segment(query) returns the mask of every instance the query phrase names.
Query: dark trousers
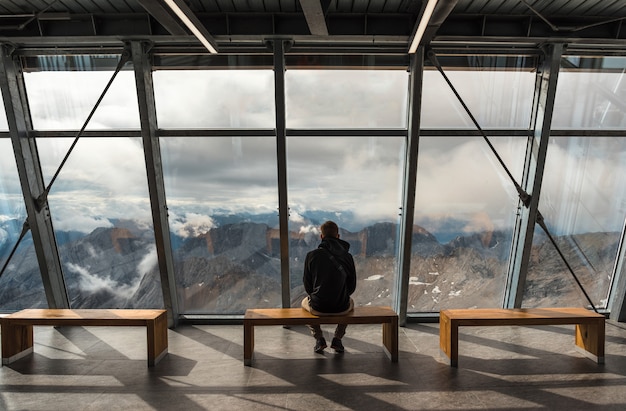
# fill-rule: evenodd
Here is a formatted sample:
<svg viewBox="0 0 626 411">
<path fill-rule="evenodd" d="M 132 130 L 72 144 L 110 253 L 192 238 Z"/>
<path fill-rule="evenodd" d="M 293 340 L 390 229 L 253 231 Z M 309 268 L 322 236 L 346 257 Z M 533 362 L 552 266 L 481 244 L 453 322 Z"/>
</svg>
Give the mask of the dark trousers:
<svg viewBox="0 0 626 411">
<path fill-rule="evenodd" d="M 309 302 L 309 298 L 308 296 L 303 299 L 301 304 L 303 309 L 315 315 L 320 316 L 337 316 L 344 315 L 353 310 L 354 303 L 351 297 L 350 299 L 350 307 L 346 310 L 342 312 L 338 313 L 322 313 L 315 310 L 311 307 Z M 308 325 L 309 328 L 314 338 L 318 339 L 323 337 L 323 332 L 320 325 Z M 334 338 L 340 339 L 344 336 L 346 332 L 347 324 L 337 324 L 334 335 Z"/>
</svg>

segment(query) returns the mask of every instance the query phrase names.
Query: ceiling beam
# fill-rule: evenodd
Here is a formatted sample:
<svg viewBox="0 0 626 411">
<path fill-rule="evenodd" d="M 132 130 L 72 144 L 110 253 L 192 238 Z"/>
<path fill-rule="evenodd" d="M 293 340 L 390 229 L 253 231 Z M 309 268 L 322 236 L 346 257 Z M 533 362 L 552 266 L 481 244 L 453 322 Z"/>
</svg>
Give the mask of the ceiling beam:
<svg viewBox="0 0 626 411">
<path fill-rule="evenodd" d="M 425 5 L 420 18 L 416 23 L 412 32 L 409 43 L 409 53 L 414 53 L 418 46 L 425 46 L 429 44 L 435 36 L 439 28 L 450 14 L 456 5 L 458 0 L 425 0 Z"/>
<path fill-rule="evenodd" d="M 172 35 L 179 36 L 188 35 L 188 34 L 184 27 L 180 24 L 178 20 L 171 15 L 171 11 L 169 8 L 165 8 L 161 2 L 157 0 L 138 0 L 141 6 L 151 15 Z"/>
<path fill-rule="evenodd" d="M 300 0 L 300 4 L 302 9 L 311 34 L 314 35 L 328 36 L 328 28 L 326 23 L 323 9 L 320 0 Z"/>
<path fill-rule="evenodd" d="M 206 48 L 210 53 L 217 53 L 217 44 L 215 40 L 197 17 L 195 14 L 183 0 L 163 0 L 167 6 L 171 9 L 182 22 Z"/>
</svg>

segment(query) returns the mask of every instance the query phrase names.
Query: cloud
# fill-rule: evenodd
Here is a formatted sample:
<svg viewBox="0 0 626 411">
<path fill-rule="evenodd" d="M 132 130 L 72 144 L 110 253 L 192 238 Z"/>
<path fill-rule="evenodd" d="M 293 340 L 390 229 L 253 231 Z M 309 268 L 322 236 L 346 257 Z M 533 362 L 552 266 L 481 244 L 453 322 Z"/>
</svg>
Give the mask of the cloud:
<svg viewBox="0 0 626 411">
<path fill-rule="evenodd" d="M 406 126 L 406 107 L 408 88 L 408 72 L 401 70 L 287 70 L 285 78 L 286 84 L 287 128 L 400 128 Z"/>
<path fill-rule="evenodd" d="M 626 139 L 594 137 L 590 138 L 571 138 L 552 138 L 548 150 L 539 208 L 548 226 L 553 228 L 557 234 L 588 232 L 609 232 L 621 230 L 626 212 L 626 188 L 623 183 L 623 178 L 626 174 Z"/>
<path fill-rule="evenodd" d="M 211 215 L 216 212 L 276 212 L 278 205 L 276 141 L 274 137 L 181 137 L 160 139 L 169 214 L 185 217 L 180 221 L 172 219 L 175 231 L 190 236 L 212 227 Z M 405 144 L 404 137 L 287 137 L 288 199 L 293 221 L 308 210 L 348 211 L 359 222 L 399 221 Z M 462 220 L 467 223 L 499 228 L 512 226 L 518 199 L 513 185 L 482 137 L 420 137 L 416 199 L 416 222 L 425 217 Z M 115 217 L 151 222 L 142 141 L 138 138 L 81 138 L 50 193 L 51 212 L 56 227 L 87 232 Z M 287 75 L 287 127 L 340 128 L 405 127 L 408 73 L 401 70 L 288 70 Z M 155 71 L 155 95 L 160 127 L 275 127 L 272 70 L 210 71 Z M 570 215 L 575 219 L 575 229 L 614 228 L 626 212 L 624 189 L 615 179 L 626 172 L 624 139 L 612 138 L 600 144 L 567 147 L 557 139 L 551 140 L 541 208 L 552 223 L 566 226 Z M 528 127 L 535 75 L 529 72 L 447 72 L 482 127 Z M 24 74 L 37 128 L 79 128 L 112 72 L 41 72 Z M 474 127 L 437 71 L 425 72 L 422 126 L 438 128 Z M 97 112 L 92 126 L 108 128 L 138 127 L 133 72 L 121 72 Z M 517 181 L 521 182 L 527 138 L 490 138 Z M 45 180 L 49 181 L 73 139 L 69 138 L 37 139 Z M 23 203 L 9 138 L 0 140 L 0 172 L 9 178 L 1 180 L 0 190 Z M 570 209 L 565 193 L 558 194 L 560 181 L 565 181 L 569 193 L 579 193 Z M 576 159 L 581 153 L 590 158 L 583 163 Z"/>
<path fill-rule="evenodd" d="M 157 266 L 158 262 L 158 258 L 157 254 L 156 247 L 151 247 L 146 255 L 142 259 L 139 263 L 137 268 L 137 272 L 140 278 L 141 278 L 155 267 Z"/>
<path fill-rule="evenodd" d="M 67 231 L 78 231 L 87 234 L 100 227 L 113 227 L 113 225 L 107 218 L 100 216 L 100 217 L 83 214 L 75 214 L 75 210 L 69 210 L 60 208 L 54 216 L 54 226 L 56 230 Z"/>
<path fill-rule="evenodd" d="M 290 211 L 289 216 L 289 221 L 293 222 L 294 223 L 303 223 L 305 222 L 305 218 L 302 215 L 295 211 Z"/>
<path fill-rule="evenodd" d="M 77 264 L 67 263 L 67 266 L 70 271 L 79 275 L 78 285 L 80 289 L 86 292 L 94 293 L 103 290 L 114 295 L 124 298 L 131 298 L 139 284 L 139 278 L 133 285 L 122 284 L 115 281 L 108 276 L 106 277 L 101 277 L 91 274 L 88 269 Z"/>
<path fill-rule="evenodd" d="M 535 73 L 530 71 L 461 71 L 447 70 L 446 75 L 449 79 L 479 124 L 483 128 L 527 128 L 530 121 L 535 79 Z M 423 128 L 475 128 L 474 124 L 441 74 L 435 70 L 424 70 L 421 124 Z"/>
<path fill-rule="evenodd" d="M 170 214 L 170 226 L 175 233 L 181 237 L 185 238 L 198 236 L 206 233 L 216 226 L 215 222 L 210 216 L 194 213 L 187 213 L 181 216 L 177 216 L 176 214 Z"/>
<path fill-rule="evenodd" d="M 34 128 L 40 130 L 80 130 L 112 75 L 112 71 L 44 71 L 24 73 L 24 79 L 28 93 Z M 86 129 L 91 130 L 116 128 L 120 129 L 131 128 L 138 129 L 140 125 L 134 73 L 130 71 L 120 71 L 95 112 Z"/>
<path fill-rule="evenodd" d="M 417 224 L 424 219 L 453 219 L 475 221 L 480 216 L 481 224 L 498 228 L 510 227 L 515 216 L 518 197 L 513 184 L 507 177 L 503 167 L 493 160 L 494 156 L 482 138 L 420 138 L 420 154 L 418 158 L 418 169 L 416 191 L 416 208 Z M 496 141 L 497 149 L 514 176 L 521 179 L 518 164 L 509 160 L 524 158 L 526 138 L 507 138 Z"/>
<path fill-rule="evenodd" d="M 299 232 L 302 234 L 307 234 L 311 233 L 317 235 L 319 235 L 320 234 L 319 227 L 318 227 L 314 225 L 306 225 L 300 227 Z"/>
<path fill-rule="evenodd" d="M 247 70 L 243 71 L 231 70 L 187 70 L 173 71 L 162 70 L 154 72 L 155 99 L 159 128 L 226 128 L 230 127 L 253 128 L 275 128 L 273 81 L 273 72 L 269 70 Z"/>
<path fill-rule="evenodd" d="M 9 235 L 7 231 L 1 228 L 0 229 L 0 246 L 2 246 L 8 241 Z"/>
</svg>

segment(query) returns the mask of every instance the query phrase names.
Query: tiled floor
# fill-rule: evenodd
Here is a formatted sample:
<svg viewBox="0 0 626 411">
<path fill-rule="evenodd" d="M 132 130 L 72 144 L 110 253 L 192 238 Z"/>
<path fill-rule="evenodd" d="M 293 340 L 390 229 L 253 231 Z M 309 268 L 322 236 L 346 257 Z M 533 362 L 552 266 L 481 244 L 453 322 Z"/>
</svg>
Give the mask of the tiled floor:
<svg viewBox="0 0 626 411">
<path fill-rule="evenodd" d="M 449 368 L 439 353 L 438 324 L 411 324 L 400 329 L 400 361 L 392 364 L 381 350 L 381 326 L 357 325 L 349 327 L 344 342 L 346 354 L 338 355 L 331 352 L 321 355 L 312 353 L 313 340 L 305 327 L 256 327 L 255 359 L 252 367 L 243 366 L 242 325 L 185 325 L 169 331 L 169 354 L 155 367 L 147 368 L 144 328 L 100 327 L 35 328 L 35 354 L 0 369 L 0 410 L 378 410 L 527 410 L 536 409 L 565 410 L 626 410 L 626 325 L 607 323 L 606 364 L 599 365 L 585 357 L 574 348 L 573 326 L 461 328 L 459 368 Z M 332 327 L 326 327 L 327 335 L 331 337 Z"/>
</svg>

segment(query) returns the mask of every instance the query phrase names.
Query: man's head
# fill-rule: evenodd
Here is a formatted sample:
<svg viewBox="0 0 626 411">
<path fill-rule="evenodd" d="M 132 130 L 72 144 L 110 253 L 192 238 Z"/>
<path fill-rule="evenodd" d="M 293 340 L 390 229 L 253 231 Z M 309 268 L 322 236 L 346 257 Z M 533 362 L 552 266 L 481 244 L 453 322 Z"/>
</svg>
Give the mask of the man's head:
<svg viewBox="0 0 626 411">
<path fill-rule="evenodd" d="M 322 239 L 326 237 L 340 238 L 339 237 L 339 231 L 338 227 L 336 223 L 332 221 L 327 221 L 321 225 L 320 229 L 321 233 L 321 237 Z"/>
</svg>

